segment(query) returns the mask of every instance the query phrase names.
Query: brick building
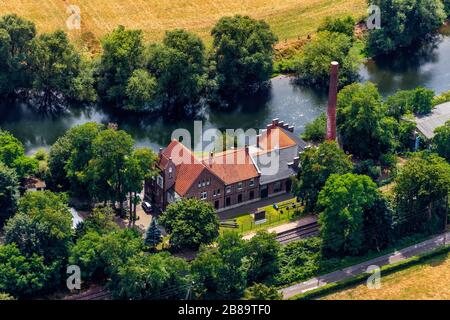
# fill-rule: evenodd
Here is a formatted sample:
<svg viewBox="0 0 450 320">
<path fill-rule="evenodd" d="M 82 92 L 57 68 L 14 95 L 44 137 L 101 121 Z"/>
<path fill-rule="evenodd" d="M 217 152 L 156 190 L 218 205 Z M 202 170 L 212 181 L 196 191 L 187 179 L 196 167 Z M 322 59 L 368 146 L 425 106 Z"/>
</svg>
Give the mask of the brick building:
<svg viewBox="0 0 450 320">
<path fill-rule="evenodd" d="M 218 153 L 212 153 L 207 156 L 198 157 L 180 142 L 174 140 L 164 149 L 160 150 L 158 167 L 161 172 L 157 177 L 145 182 L 145 198 L 160 210 L 164 210 L 167 205 L 183 197 L 194 198 L 210 202 L 218 212 L 229 209 L 270 197 L 289 192 L 291 187 L 291 176 L 295 175 L 298 165 L 298 154 L 306 147 L 306 143 L 293 133 L 294 128 L 275 118 L 261 134 L 256 137 L 256 144 L 247 146 Z"/>
</svg>

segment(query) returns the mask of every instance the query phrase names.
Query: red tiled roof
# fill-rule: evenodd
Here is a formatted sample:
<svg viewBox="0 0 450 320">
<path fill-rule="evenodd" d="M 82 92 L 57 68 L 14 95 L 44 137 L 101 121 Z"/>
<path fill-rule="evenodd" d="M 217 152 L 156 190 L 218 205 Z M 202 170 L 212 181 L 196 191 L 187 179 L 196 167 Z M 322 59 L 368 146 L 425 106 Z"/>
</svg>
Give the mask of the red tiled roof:
<svg viewBox="0 0 450 320">
<path fill-rule="evenodd" d="M 259 143 L 260 148 L 267 151 L 272 150 L 277 147 L 278 149 L 282 149 L 294 146 L 297 144 L 284 130 L 278 127 L 275 127 L 263 133 L 260 138 Z"/>
<path fill-rule="evenodd" d="M 212 158 L 206 157 L 202 160 L 205 166 L 223 181 L 227 185 L 233 184 L 242 181 L 257 177 L 259 174 L 251 158 L 244 148 L 231 150 L 215 154 Z"/>
<path fill-rule="evenodd" d="M 175 190 L 180 196 L 184 196 L 189 189 L 198 177 L 206 168 L 194 155 L 190 150 L 178 141 L 174 140 L 162 151 L 159 162 L 159 166 L 162 170 L 166 169 L 170 159 L 172 160 L 176 167 L 176 173 Z"/>
</svg>

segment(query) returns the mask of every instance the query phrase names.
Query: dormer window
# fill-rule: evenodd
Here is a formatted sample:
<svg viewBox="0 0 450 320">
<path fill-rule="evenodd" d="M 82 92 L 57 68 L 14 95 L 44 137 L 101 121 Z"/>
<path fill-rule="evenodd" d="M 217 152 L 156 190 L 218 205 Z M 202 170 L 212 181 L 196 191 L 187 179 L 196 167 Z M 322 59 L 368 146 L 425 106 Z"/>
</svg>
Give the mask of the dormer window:
<svg viewBox="0 0 450 320">
<path fill-rule="evenodd" d="M 229 186 L 227 187 L 226 188 L 226 192 L 227 194 L 231 193 L 231 187 Z"/>
<path fill-rule="evenodd" d="M 254 181 L 255 183 L 254 179 L 251 179 L 249 183 L 249 186 L 253 187 L 254 185 Z"/>
<path fill-rule="evenodd" d="M 239 190 L 243 188 L 243 183 L 241 182 L 238 183 L 238 188 Z"/>
<path fill-rule="evenodd" d="M 168 172 L 169 170 L 169 178 L 172 178 L 173 176 L 172 172 L 173 174 L 173 168 L 171 167 L 170 166 Z"/>
</svg>

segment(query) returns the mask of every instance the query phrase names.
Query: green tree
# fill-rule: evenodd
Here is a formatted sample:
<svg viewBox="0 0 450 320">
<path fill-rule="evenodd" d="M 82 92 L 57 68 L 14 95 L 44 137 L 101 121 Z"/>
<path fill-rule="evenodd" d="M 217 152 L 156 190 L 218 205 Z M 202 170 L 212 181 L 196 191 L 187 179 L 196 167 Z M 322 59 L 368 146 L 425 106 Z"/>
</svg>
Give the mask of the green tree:
<svg viewBox="0 0 450 320">
<path fill-rule="evenodd" d="M 31 78 L 28 61 L 32 42 L 36 35 L 36 29 L 34 23 L 20 17 L 15 14 L 10 14 L 1 17 L 0 22 L 0 80 L 0 95 L 5 94 L 10 94 L 19 88 L 30 88 L 31 84 Z"/>
<path fill-rule="evenodd" d="M 159 221 L 170 235 L 170 243 L 175 249 L 189 248 L 196 249 L 202 244 L 208 244 L 215 240 L 219 234 L 219 219 L 213 207 L 208 203 L 193 198 L 191 199 L 183 199 L 169 205 L 166 210 L 161 216 Z"/>
<path fill-rule="evenodd" d="M 16 299 L 12 296 L 8 294 L 4 293 L 0 293 L 0 301 L 9 301 L 14 300 Z"/>
<path fill-rule="evenodd" d="M 335 33 L 327 31 L 319 32 L 315 39 L 305 45 L 296 62 L 295 71 L 297 77 L 300 83 L 312 86 L 321 87 L 325 87 L 329 84 L 330 62 L 335 61 L 340 63 L 339 80 L 339 85 L 342 86 L 350 83 L 356 80 L 359 69 L 359 54 L 357 49 L 353 47 L 352 38 L 342 33 Z"/>
<path fill-rule="evenodd" d="M 67 198 L 63 195 L 55 194 L 49 191 L 44 191 L 40 192 L 28 192 L 19 200 L 18 213 L 7 222 L 4 229 L 6 243 L 15 243 L 23 254 L 30 256 L 37 254 L 44 257 L 48 261 L 63 260 L 67 257 L 72 234 L 72 216 L 67 205 Z"/>
<path fill-rule="evenodd" d="M 47 34 L 42 34 L 33 40 L 30 56 L 30 65 L 33 75 L 33 83 L 32 85 L 34 93 L 41 98 L 41 104 L 46 110 L 50 110 L 57 104 L 59 96 L 62 95 L 66 98 L 81 101 L 78 91 L 83 92 L 84 88 L 79 88 L 79 90 L 75 90 L 80 84 L 77 79 L 80 75 L 81 69 L 81 57 L 69 40 L 67 36 L 63 31 L 60 30 L 53 33 Z"/>
<path fill-rule="evenodd" d="M 168 252 L 155 254 L 139 256 L 133 257 L 123 265 L 119 267 L 117 282 L 111 282 L 112 293 L 117 298 L 131 300 L 142 300 L 146 299 L 163 300 L 177 300 L 185 298 L 188 290 L 188 280 L 189 268 L 187 262 L 180 258 L 173 257 Z"/>
<path fill-rule="evenodd" d="M 312 122 L 306 124 L 304 133 L 301 136 L 302 139 L 306 141 L 312 141 L 310 142 L 320 143 L 324 141 L 326 136 L 326 128 L 327 118 L 325 113 L 321 113 L 321 115 Z"/>
<path fill-rule="evenodd" d="M 265 231 L 258 231 L 246 244 L 247 258 L 249 262 L 248 275 L 248 283 L 257 283 L 259 282 L 264 283 L 272 281 L 274 276 L 279 272 L 279 252 L 281 247 L 279 242 L 276 239 L 276 233 L 269 233 Z"/>
<path fill-rule="evenodd" d="M 151 223 L 146 232 L 144 242 L 145 245 L 151 248 L 155 248 L 156 246 L 162 242 L 162 235 L 157 223 L 156 218 L 153 218 Z"/>
<path fill-rule="evenodd" d="M 36 173 L 38 163 L 36 160 L 29 157 L 25 156 L 25 150 L 22 143 L 10 133 L 6 131 L 0 130 L 0 162 L 2 162 L 7 166 L 11 168 L 15 169 L 19 180 L 23 180 L 27 175 Z"/>
<path fill-rule="evenodd" d="M 436 128 L 435 132 L 435 135 L 432 140 L 433 149 L 435 150 L 437 154 L 444 158 L 449 162 L 450 162 L 450 121 L 447 121 L 443 126 Z"/>
<path fill-rule="evenodd" d="M 55 189 L 70 190 L 76 195 L 86 195 L 87 191 L 86 172 L 89 162 L 93 156 L 93 142 L 101 130 L 104 130 L 104 126 L 101 124 L 91 122 L 76 126 L 70 129 L 53 144 L 50 149 L 48 162 L 51 184 Z"/>
<path fill-rule="evenodd" d="M 354 31 L 356 22 L 354 18 L 350 16 L 346 16 L 348 17 L 338 18 L 326 17 L 319 26 L 317 30 L 319 32 L 326 31 L 345 34 L 350 37 L 354 37 Z"/>
<path fill-rule="evenodd" d="M 257 283 L 252 286 L 247 288 L 244 295 L 244 300 L 282 300 L 282 294 L 277 291 L 279 290 L 275 287 L 267 286 L 264 284 Z"/>
<path fill-rule="evenodd" d="M 133 230 L 128 228 L 123 230 L 118 230 L 102 234 L 93 231 L 89 231 L 84 235 L 78 239 L 75 245 L 71 247 L 69 259 L 69 264 L 74 264 L 80 266 L 83 277 L 94 280 L 99 279 L 103 280 L 109 278 L 115 281 L 120 267 L 124 265 L 130 258 L 135 256 L 142 252 L 142 240 L 139 234 Z"/>
<path fill-rule="evenodd" d="M 387 108 L 387 115 L 391 116 L 399 120 L 407 113 L 426 114 L 430 112 L 433 107 L 433 99 L 435 94 L 433 90 L 426 89 L 426 88 L 419 87 L 412 90 L 406 90 L 398 91 L 396 94 L 389 97 L 386 102 Z"/>
<path fill-rule="evenodd" d="M 376 185 L 370 178 L 366 176 L 350 174 L 340 175 L 333 174 L 327 181 L 318 198 L 318 204 L 322 210 L 319 216 L 319 220 L 321 236 L 323 240 L 323 251 L 328 256 L 335 256 L 358 255 L 364 248 L 365 241 L 364 226 L 365 211 L 372 207 L 380 195 Z"/>
<path fill-rule="evenodd" d="M 388 53 L 400 47 L 407 47 L 428 34 L 437 30 L 443 23 L 446 16 L 443 5 L 441 0 L 370 0 L 369 4 L 380 6 L 382 19 L 382 23 L 381 28 L 369 30 L 368 49 L 371 55 L 378 55 Z"/>
<path fill-rule="evenodd" d="M 247 267 L 245 262 L 246 250 L 245 242 L 238 233 L 232 232 L 226 232 L 218 239 L 218 247 L 210 250 L 204 248 L 192 263 L 191 267 L 194 284 L 194 292 L 197 297 L 203 299 L 241 299 L 247 284 Z"/>
<path fill-rule="evenodd" d="M 18 193 L 19 195 L 18 188 L 19 186 L 17 176 L 14 170 L 7 167 L 0 161 L 0 222 L 0 226 L 9 218 L 15 213 L 17 207 Z"/>
<path fill-rule="evenodd" d="M 77 239 L 83 236 L 89 232 L 95 232 L 102 235 L 115 231 L 119 230 L 119 227 L 114 220 L 114 214 L 113 210 L 109 207 L 97 206 L 92 212 L 78 227 L 77 225 L 76 236 Z"/>
<path fill-rule="evenodd" d="M 97 89 L 102 99 L 107 102 L 112 102 L 117 106 L 122 107 L 127 98 L 126 92 L 130 77 L 132 77 L 134 71 L 144 66 L 144 48 L 142 31 L 138 30 L 127 30 L 124 26 L 120 26 L 105 37 L 102 42 L 102 54 L 96 71 L 97 79 Z"/>
<path fill-rule="evenodd" d="M 395 119 L 387 117 L 385 109 L 382 103 L 381 97 L 376 86 L 369 82 L 362 84 L 356 83 L 348 86 L 341 90 L 338 95 L 337 118 L 337 125 L 341 140 L 344 149 L 359 158 L 366 159 L 378 159 L 382 154 L 390 152 L 394 146 L 394 129 L 396 125 Z"/>
<path fill-rule="evenodd" d="M 318 195 L 328 178 L 332 174 L 344 174 L 352 171 L 353 167 L 349 157 L 340 148 L 336 142 L 330 141 L 326 141 L 317 148 L 309 148 L 300 154 L 300 166 L 296 181 L 294 185 L 294 191 L 297 196 L 301 198 L 307 212 L 314 212 L 316 209 L 316 204 Z"/>
<path fill-rule="evenodd" d="M 93 153 L 92 158 L 89 162 L 87 170 L 87 175 L 89 183 L 89 190 L 94 199 L 105 201 L 111 200 L 115 208 L 117 202 L 119 202 L 119 212 L 123 215 L 123 203 L 126 197 L 127 191 L 125 188 L 126 178 L 126 174 L 125 170 L 127 162 L 127 158 L 132 155 L 132 149 L 134 142 L 131 136 L 124 131 L 112 129 L 108 129 L 100 132 L 92 142 L 92 149 Z"/>
<path fill-rule="evenodd" d="M 450 185 L 450 165 L 444 159 L 435 155 L 419 154 L 408 161 L 402 168 L 396 179 L 393 191 L 394 195 L 395 212 L 394 219 L 397 234 L 402 235 L 417 233 L 434 233 L 443 230 L 445 217 L 448 213 L 448 197 Z"/>
<path fill-rule="evenodd" d="M 125 92 L 127 99 L 126 106 L 125 104 L 124 109 L 134 111 L 146 111 L 150 109 L 149 105 L 155 98 L 157 90 L 157 82 L 155 78 L 146 70 L 142 69 L 136 69 L 132 74 L 128 80 L 126 87 Z"/>
<path fill-rule="evenodd" d="M 215 69 L 217 73 L 217 82 L 219 90 L 219 94 L 224 97 L 235 98 L 237 94 L 246 92 L 252 88 L 259 87 L 270 78 L 273 72 L 273 61 L 274 51 L 273 46 L 276 42 L 277 38 L 270 29 L 269 25 L 265 22 L 261 20 L 255 20 L 247 16 L 236 15 L 232 17 L 224 17 L 220 19 L 211 31 L 213 38 L 213 60 L 215 64 Z"/>
<path fill-rule="evenodd" d="M 29 257 L 22 254 L 15 244 L 9 244 L 7 245 L 0 245 L 0 290 L 17 297 L 29 298 L 45 289 L 50 288 L 55 284 L 52 282 L 54 270 L 54 265 L 45 265 L 43 256 L 33 255 Z"/>
<path fill-rule="evenodd" d="M 171 116 L 183 114 L 189 115 L 196 112 L 199 100 L 206 84 L 205 71 L 205 48 L 203 42 L 198 36 L 181 29 L 166 32 L 162 44 L 149 46 L 148 55 L 148 68 L 151 74 L 157 78 L 157 93 L 158 99 L 162 106 L 164 112 Z"/>
</svg>

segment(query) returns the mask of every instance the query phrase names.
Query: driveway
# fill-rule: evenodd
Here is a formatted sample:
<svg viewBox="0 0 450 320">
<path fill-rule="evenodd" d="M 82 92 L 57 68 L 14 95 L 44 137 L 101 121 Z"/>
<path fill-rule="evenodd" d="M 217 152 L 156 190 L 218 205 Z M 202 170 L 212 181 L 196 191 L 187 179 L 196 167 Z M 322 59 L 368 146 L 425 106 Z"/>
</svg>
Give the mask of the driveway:
<svg viewBox="0 0 450 320">
<path fill-rule="evenodd" d="M 327 284 L 344 280 L 365 273 L 368 267 L 372 265 L 375 265 L 379 267 L 386 265 L 393 264 L 420 254 L 428 252 L 444 245 L 450 244 L 450 232 L 439 235 L 420 243 L 371 260 L 331 273 L 308 280 L 280 290 L 284 299 L 287 299 L 294 296 L 323 286 Z"/>
</svg>

